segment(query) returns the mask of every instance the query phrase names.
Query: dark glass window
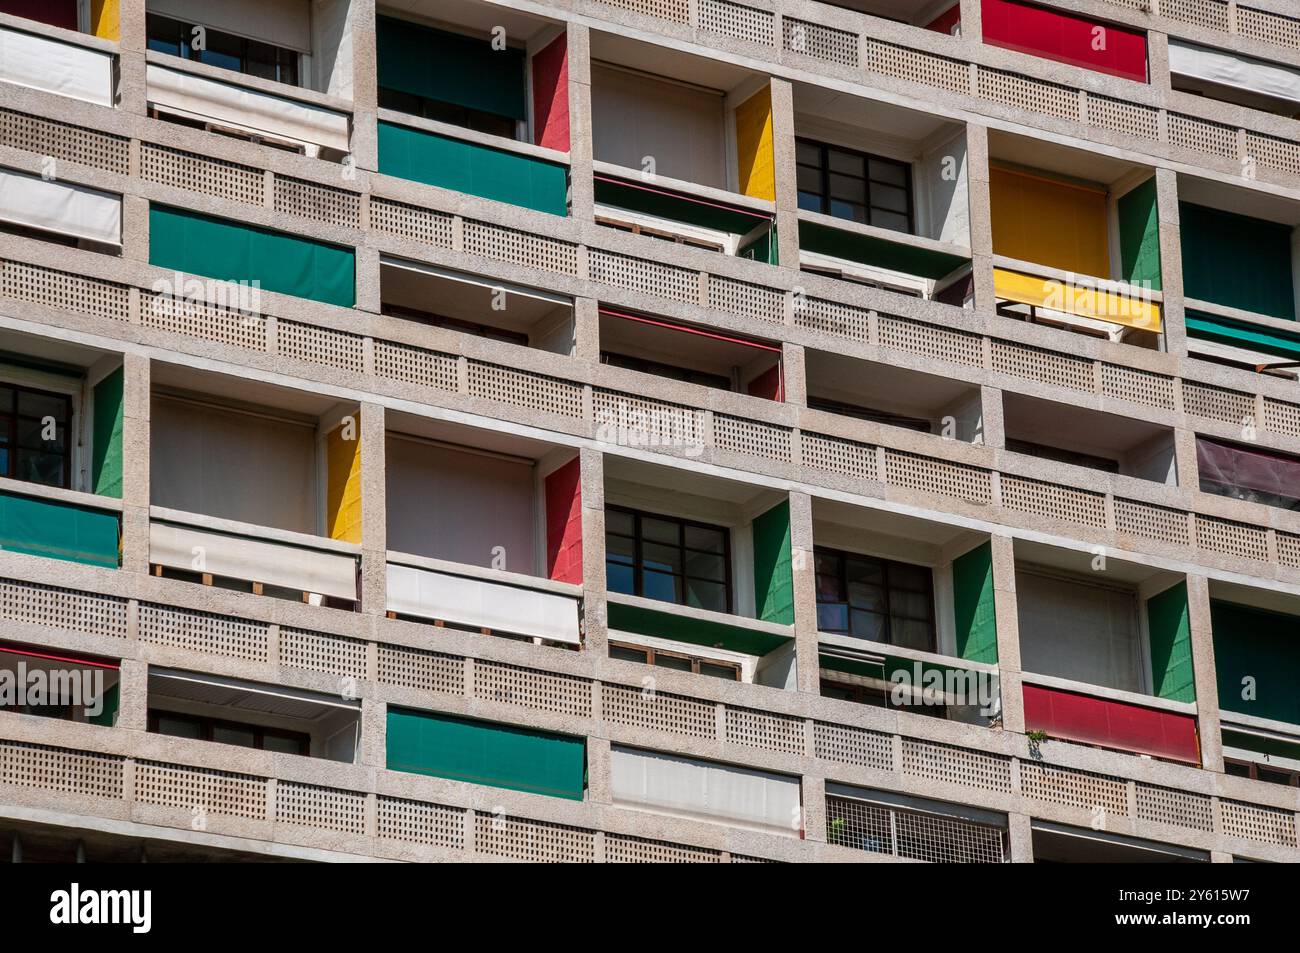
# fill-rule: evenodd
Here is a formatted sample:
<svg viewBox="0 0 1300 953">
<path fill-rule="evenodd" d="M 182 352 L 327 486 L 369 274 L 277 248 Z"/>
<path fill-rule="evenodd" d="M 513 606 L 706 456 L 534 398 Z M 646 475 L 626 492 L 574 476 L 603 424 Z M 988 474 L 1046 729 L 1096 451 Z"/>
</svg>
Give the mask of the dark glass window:
<svg viewBox="0 0 1300 953">
<path fill-rule="evenodd" d="M 164 735 L 209 741 L 283 753 L 310 755 L 310 736 L 304 733 L 232 722 L 187 714 L 150 710 L 148 714 L 148 731 Z"/>
<path fill-rule="evenodd" d="M 1294 787 L 1300 786 L 1300 772 L 1286 767 L 1264 765 L 1253 762 L 1230 760 L 1225 760 L 1225 770 L 1227 774 L 1254 779 L 1260 781 Z"/>
<path fill-rule="evenodd" d="M 71 397 L 12 385 L 0 385 L 0 476 L 55 487 L 70 488 L 72 476 L 70 427 L 72 416 Z"/>
<path fill-rule="evenodd" d="M 810 408 L 894 426 L 925 433 L 931 432 L 931 424 L 928 420 L 819 397 L 809 395 L 806 403 Z"/>
<path fill-rule="evenodd" d="M 644 372 L 667 378 L 725 390 L 731 390 L 731 380 L 724 376 L 609 351 L 601 351 L 601 362 L 616 367 Z"/>
<path fill-rule="evenodd" d="M 888 690 L 822 678 L 820 682 L 820 693 L 822 697 L 838 699 L 876 707 L 909 711 L 924 715 L 943 718 L 947 718 L 947 705 L 931 704 L 919 700 L 911 699 L 896 703 Z"/>
<path fill-rule="evenodd" d="M 801 138 L 796 142 L 798 202 L 799 208 L 857 222 L 913 234 L 911 168 L 906 163 Z"/>
<path fill-rule="evenodd" d="M 149 13 L 146 21 L 148 49 L 200 62 L 217 67 L 294 86 L 299 85 L 299 52 L 205 27 L 204 49 L 195 49 L 192 45 L 196 25 Z"/>
<path fill-rule="evenodd" d="M 517 126 L 514 118 L 383 87 L 379 87 L 379 107 L 385 108 L 468 129 L 513 140 L 517 138 Z"/>
<path fill-rule="evenodd" d="M 819 630 L 826 632 L 850 635 L 867 640 L 933 652 L 936 646 L 932 571 L 926 567 L 827 549 L 815 548 L 815 565 Z"/>
<path fill-rule="evenodd" d="M 732 603 L 729 544 L 729 532 L 724 528 L 610 506 L 606 511 L 607 585 L 611 591 L 721 612 L 730 612 Z"/>
</svg>

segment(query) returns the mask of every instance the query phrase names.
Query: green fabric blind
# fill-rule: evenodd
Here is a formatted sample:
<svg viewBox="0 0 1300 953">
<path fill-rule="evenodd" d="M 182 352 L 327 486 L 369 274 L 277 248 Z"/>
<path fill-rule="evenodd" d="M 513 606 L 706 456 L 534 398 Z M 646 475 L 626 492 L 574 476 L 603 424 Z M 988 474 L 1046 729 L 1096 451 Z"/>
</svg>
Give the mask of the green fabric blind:
<svg viewBox="0 0 1300 953">
<path fill-rule="evenodd" d="M 387 716 L 386 766 L 390 769 L 581 801 L 584 788 L 585 748 L 584 739 L 500 724 L 390 707 Z"/>
<path fill-rule="evenodd" d="M 0 549 L 111 568 L 118 567 L 119 545 L 119 520 L 117 514 L 38 498 L 7 494 L 0 494 Z"/>
<path fill-rule="evenodd" d="M 997 632 L 991 542 L 985 542 L 954 560 L 952 565 L 953 579 L 953 601 L 957 655 L 964 660 L 986 663 L 998 663 Z"/>
<path fill-rule="evenodd" d="M 1148 625 L 1154 693 L 1159 697 L 1184 702 L 1194 702 L 1196 697 L 1192 662 L 1191 641 L 1186 582 L 1181 582 L 1148 600 L 1147 605 Z"/>
<path fill-rule="evenodd" d="M 95 385 L 93 392 L 92 453 L 91 468 L 94 493 L 121 499 L 123 486 L 123 464 L 122 460 L 124 371 L 119 367 Z"/>
<path fill-rule="evenodd" d="M 1183 262 L 1184 292 L 1187 297 L 1282 319 L 1295 320 L 1291 252 L 1291 229 L 1284 225 L 1188 203 L 1180 203 L 1180 231 Z"/>
<path fill-rule="evenodd" d="M 1117 206 L 1121 256 L 1122 276 L 1125 280 L 1135 283 L 1149 282 L 1152 290 L 1160 290 L 1162 277 L 1160 253 L 1156 179 L 1152 177 L 1119 198 Z"/>
<path fill-rule="evenodd" d="M 175 208 L 153 205 L 150 209 L 150 264 L 224 281 L 242 282 L 259 281 L 261 289 L 348 307 L 355 305 L 355 263 L 353 250 Z"/>
<path fill-rule="evenodd" d="M 376 21 L 378 86 L 442 102 L 446 102 L 518 120 L 526 119 L 525 52 L 518 48 L 493 49 L 490 37 L 470 37 L 380 15 Z"/>
<path fill-rule="evenodd" d="M 608 624 L 610 629 L 674 640 L 703 646 L 716 647 L 757 656 L 763 656 L 789 642 L 790 637 L 709 620 L 701 620 L 611 601 L 607 606 Z"/>
<path fill-rule="evenodd" d="M 794 614 L 790 513 L 788 501 L 784 501 L 753 520 L 753 534 L 755 592 L 757 615 L 760 619 L 781 624 L 794 624 Z"/>
<path fill-rule="evenodd" d="M 497 149 L 381 121 L 378 130 L 379 171 L 384 174 L 562 216 L 567 215 L 567 167 L 529 156 Z"/>
<path fill-rule="evenodd" d="M 1203 312 L 1187 310 L 1185 320 L 1189 336 L 1274 355 L 1293 360 L 1300 360 L 1300 337 L 1265 327 L 1213 316 Z"/>
<path fill-rule="evenodd" d="M 777 239 L 777 227 L 774 221 L 770 228 L 740 247 L 737 253 L 738 257 L 774 265 L 779 263 L 779 245 Z"/>
<path fill-rule="evenodd" d="M 1219 703 L 1224 710 L 1300 725 L 1300 617 L 1283 614 L 1238 604 L 1212 600 L 1211 611 Z M 1247 690 L 1247 679 L 1253 680 L 1253 698 L 1242 697 Z"/>
<path fill-rule="evenodd" d="M 708 204 L 659 189 L 652 190 L 627 183 L 597 178 L 594 184 L 595 198 L 597 203 L 730 234 L 745 235 L 763 223 L 763 217 L 713 203 Z"/>
<path fill-rule="evenodd" d="M 970 260 L 958 256 L 874 237 L 831 228 L 815 223 L 800 221 L 799 226 L 799 238 L 801 249 L 913 276 L 937 280 L 950 274 Z"/>
<path fill-rule="evenodd" d="M 120 705 L 120 682 L 106 689 L 103 696 L 102 710 L 99 715 L 93 716 L 88 719 L 91 724 L 110 727 L 114 725 Z"/>
</svg>

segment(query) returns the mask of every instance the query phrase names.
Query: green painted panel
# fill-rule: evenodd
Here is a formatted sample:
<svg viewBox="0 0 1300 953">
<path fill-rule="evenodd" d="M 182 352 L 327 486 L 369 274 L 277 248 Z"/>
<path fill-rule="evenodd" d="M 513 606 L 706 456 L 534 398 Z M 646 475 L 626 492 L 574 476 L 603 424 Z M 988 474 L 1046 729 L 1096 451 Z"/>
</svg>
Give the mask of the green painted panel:
<svg viewBox="0 0 1300 953">
<path fill-rule="evenodd" d="M 525 52 L 517 47 L 493 49 L 490 36 L 470 37 L 380 15 L 376 20 L 378 86 L 520 120 L 527 119 L 525 88 Z"/>
<path fill-rule="evenodd" d="M 1223 710 L 1300 725 L 1300 617 L 1212 599 L 1211 611 L 1219 704 Z M 1253 698 L 1243 698 L 1248 679 L 1253 681 Z"/>
<path fill-rule="evenodd" d="M 799 224 L 799 242 L 803 250 L 835 257 L 918 277 L 937 279 L 945 277 L 961 266 L 970 262 L 967 258 L 837 229 L 801 220 Z"/>
<path fill-rule="evenodd" d="M 1122 273 L 1124 279 L 1133 283 L 1149 282 L 1152 290 L 1161 290 L 1162 284 L 1156 178 L 1152 178 L 1123 195 L 1117 203 Z"/>
<path fill-rule="evenodd" d="M 862 677 L 884 679 L 884 663 L 854 660 L 838 656 L 819 654 L 819 666 L 824 669 L 856 675 Z"/>
<path fill-rule="evenodd" d="M 120 682 L 107 689 L 104 693 L 103 704 L 101 713 L 88 719 L 91 724 L 110 727 L 114 725 L 120 705 Z"/>
<path fill-rule="evenodd" d="M 501 724 L 391 707 L 387 712 L 386 767 L 393 770 L 423 774 L 471 783 L 576 800 L 582 800 L 585 776 L 585 744 L 584 739 Z"/>
<path fill-rule="evenodd" d="M 986 542 L 953 560 L 953 599 L 957 655 L 964 660 L 987 663 L 998 663 L 997 632 L 991 542 Z"/>
<path fill-rule="evenodd" d="M 718 647 L 751 655 L 762 656 L 790 641 L 791 636 L 782 636 L 717 622 L 686 618 L 673 614 L 611 601 L 608 605 L 608 625 L 610 629 L 680 641 L 703 646 Z"/>
<path fill-rule="evenodd" d="M 794 607 L 791 542 L 790 510 L 788 501 L 784 501 L 753 520 L 754 573 L 757 617 L 763 620 L 788 625 L 794 623 Z"/>
<path fill-rule="evenodd" d="M 1186 582 L 1181 582 L 1148 600 L 1147 612 L 1154 694 L 1162 698 L 1191 703 L 1196 699 L 1191 647 L 1191 639 Z"/>
<path fill-rule="evenodd" d="M 348 308 L 355 304 L 355 258 L 353 250 L 175 208 L 153 205 L 150 209 L 150 264 L 223 281 L 258 282 L 263 290 L 302 297 Z"/>
<path fill-rule="evenodd" d="M 116 569 L 119 561 L 119 519 L 117 514 L 38 498 L 5 494 L 0 494 L 0 549 Z"/>
<path fill-rule="evenodd" d="M 614 207 L 726 233 L 741 235 L 747 234 L 763 223 L 763 219 L 756 214 L 714 203 L 707 204 L 657 188 L 653 190 L 626 183 L 597 179 L 594 184 L 596 202 Z"/>
<path fill-rule="evenodd" d="M 774 221 L 770 228 L 740 247 L 737 253 L 738 257 L 774 265 L 779 264 L 779 250 L 777 238 L 777 227 Z"/>
<path fill-rule="evenodd" d="M 92 480 L 94 493 L 121 499 L 123 486 L 123 465 L 122 456 L 124 371 L 119 367 L 95 385 L 92 430 Z"/>
<path fill-rule="evenodd" d="M 1183 262 L 1184 292 L 1187 297 L 1282 319 L 1295 320 L 1291 251 L 1291 227 L 1189 203 L 1180 203 L 1180 231 Z"/>
<path fill-rule="evenodd" d="M 1281 358 L 1300 360 L 1300 337 L 1257 325 L 1216 317 L 1200 311 L 1188 310 L 1185 319 L 1188 333 L 1192 337 L 1276 355 Z"/>
<path fill-rule="evenodd" d="M 380 122 L 378 133 L 379 171 L 384 174 L 561 216 L 567 215 L 567 170 L 565 166 L 529 156 L 485 146 L 386 122 Z"/>
</svg>

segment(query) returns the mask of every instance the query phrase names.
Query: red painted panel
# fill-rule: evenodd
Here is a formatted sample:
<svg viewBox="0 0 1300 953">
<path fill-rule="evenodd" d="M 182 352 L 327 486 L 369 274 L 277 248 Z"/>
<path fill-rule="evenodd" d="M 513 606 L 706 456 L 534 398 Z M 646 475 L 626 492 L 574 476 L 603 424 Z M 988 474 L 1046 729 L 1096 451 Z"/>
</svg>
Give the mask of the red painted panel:
<svg viewBox="0 0 1300 953">
<path fill-rule="evenodd" d="M 925 29 L 951 35 L 960 35 L 960 26 L 961 20 L 960 3 L 957 3 L 925 25 Z"/>
<path fill-rule="evenodd" d="M 747 388 L 750 395 L 781 402 L 785 401 L 782 370 L 780 360 L 773 367 L 751 380 Z"/>
<path fill-rule="evenodd" d="M 1023 689 L 1026 731 L 1045 731 L 1050 737 L 1092 744 L 1196 764 L 1200 763 L 1195 717 L 1106 699 L 1025 684 Z"/>
<path fill-rule="evenodd" d="M 567 34 L 560 36 L 536 54 L 532 60 L 532 72 L 534 127 L 534 144 L 566 152 L 570 150 L 568 83 Z"/>
<path fill-rule="evenodd" d="M 75 31 L 78 27 L 77 0 L 0 0 L 0 12 Z"/>
<path fill-rule="evenodd" d="M 1036 55 L 1077 66 L 1147 83 L 1147 53 L 1145 33 L 1116 26 L 1092 19 L 1008 0 L 981 0 L 983 38 L 985 43 Z"/>
<path fill-rule="evenodd" d="M 545 477 L 545 490 L 547 572 L 550 579 L 577 584 L 583 583 L 582 548 L 582 517 L 580 477 L 580 458 L 575 458 Z"/>
</svg>

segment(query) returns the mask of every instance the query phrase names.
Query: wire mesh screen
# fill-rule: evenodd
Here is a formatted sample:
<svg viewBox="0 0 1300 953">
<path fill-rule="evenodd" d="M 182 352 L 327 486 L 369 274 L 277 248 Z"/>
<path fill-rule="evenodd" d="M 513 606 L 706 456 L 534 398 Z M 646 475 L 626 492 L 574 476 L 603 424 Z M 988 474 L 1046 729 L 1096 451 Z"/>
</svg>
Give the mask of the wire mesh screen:
<svg viewBox="0 0 1300 953">
<path fill-rule="evenodd" d="M 927 862 L 970 863 L 1002 863 L 1006 861 L 1006 832 L 1000 828 L 971 821 L 833 796 L 827 796 L 827 842 L 833 845 Z"/>
</svg>

